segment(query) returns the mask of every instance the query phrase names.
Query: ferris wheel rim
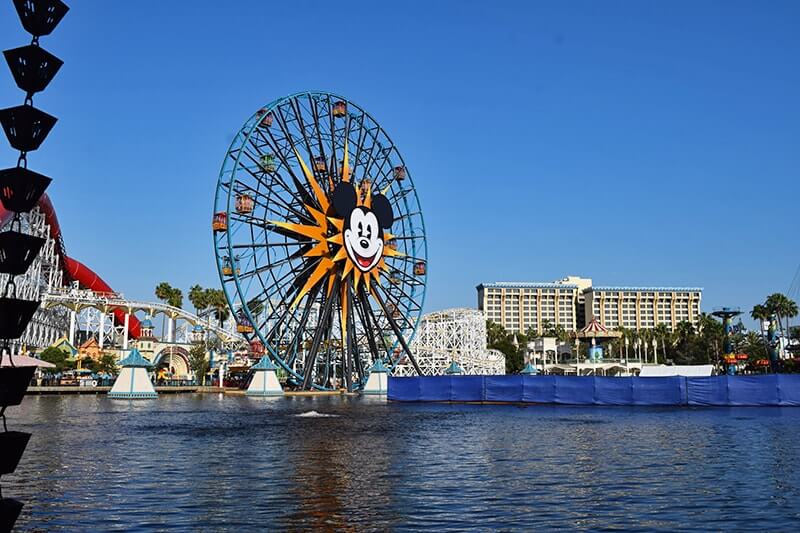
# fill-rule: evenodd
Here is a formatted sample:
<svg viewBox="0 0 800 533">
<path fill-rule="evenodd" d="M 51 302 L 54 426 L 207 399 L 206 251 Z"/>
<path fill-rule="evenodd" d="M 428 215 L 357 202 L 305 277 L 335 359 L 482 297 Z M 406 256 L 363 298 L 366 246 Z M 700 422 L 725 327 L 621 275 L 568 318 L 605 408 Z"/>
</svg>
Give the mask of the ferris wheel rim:
<svg viewBox="0 0 800 533">
<path fill-rule="evenodd" d="M 230 143 L 219 173 L 214 205 L 214 213 L 225 212 L 230 222 L 237 169 L 241 168 L 243 149 L 260 126 L 260 117 L 265 113 L 270 113 L 284 103 L 294 101 L 302 97 L 314 98 L 319 97 L 340 100 L 350 104 L 362 114 L 361 129 L 367 118 L 377 129 L 369 135 L 375 143 L 381 135 L 390 143 L 390 150 L 405 170 L 411 186 L 400 200 L 409 214 L 417 217 L 416 228 L 409 215 L 409 229 L 411 233 L 412 249 L 420 248 L 418 256 L 424 258 L 427 280 L 428 249 L 425 223 L 418 195 L 411 173 L 407 169 L 405 159 L 390 136 L 375 118 L 355 102 L 338 94 L 324 91 L 301 91 L 271 101 L 248 118 Z M 227 257 L 232 261 L 235 256 L 233 234 L 230 227 L 221 240 L 216 233 L 212 234 L 216 255 L 218 276 L 231 313 L 235 318 L 237 311 L 243 314 L 252 325 L 257 323 L 247 300 L 247 293 L 242 284 L 236 268 L 231 277 L 223 274 L 223 256 L 220 251 L 227 252 Z M 406 309 L 406 314 L 413 314 L 413 322 L 407 329 L 411 331 L 406 340 L 410 343 L 415 336 L 420 323 L 427 293 L 426 289 L 427 281 L 412 285 L 410 300 L 415 303 L 417 310 Z M 251 335 L 246 336 L 248 341 L 259 340 L 273 361 L 295 378 L 301 378 L 287 363 L 259 328 L 255 328 Z M 395 340 L 390 349 L 384 355 L 385 363 L 393 370 L 400 362 L 400 358 L 393 359 L 390 354 L 395 352 L 399 341 Z M 418 211 L 409 212 L 409 192 Z M 419 303 L 412 298 L 420 284 Z M 312 384 L 313 388 L 324 389 L 325 387 Z M 234 151 L 238 152 L 234 158 L 229 157 Z M 241 304 L 240 309 L 234 309 L 237 303 Z M 266 285 L 260 280 L 262 287 L 266 290 Z M 222 189 L 226 190 L 225 194 L 219 195 Z M 320 125 L 315 121 L 318 133 Z M 422 240 L 418 246 L 416 239 Z M 232 281 L 233 287 L 228 287 Z"/>
</svg>

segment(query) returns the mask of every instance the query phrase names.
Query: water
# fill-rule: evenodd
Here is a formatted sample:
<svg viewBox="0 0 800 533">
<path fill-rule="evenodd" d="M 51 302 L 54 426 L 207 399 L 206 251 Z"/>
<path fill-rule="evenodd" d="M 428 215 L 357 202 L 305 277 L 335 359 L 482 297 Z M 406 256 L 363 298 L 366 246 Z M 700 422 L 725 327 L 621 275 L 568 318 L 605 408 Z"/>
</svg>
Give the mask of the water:
<svg viewBox="0 0 800 533">
<path fill-rule="evenodd" d="M 155 401 L 113 401 L 101 396 L 27 397 L 19 408 L 9 409 L 9 427 L 34 433 L 19 469 L 3 479 L 3 494 L 27 502 L 17 527 L 21 531 L 142 531 L 355 530 L 459 530 L 604 529 L 675 530 L 708 529 L 797 530 L 800 522 L 800 408 L 689 409 L 477 406 L 434 404 L 388 404 L 373 400 L 337 397 L 262 399 L 216 395 L 163 395 Z"/>
</svg>

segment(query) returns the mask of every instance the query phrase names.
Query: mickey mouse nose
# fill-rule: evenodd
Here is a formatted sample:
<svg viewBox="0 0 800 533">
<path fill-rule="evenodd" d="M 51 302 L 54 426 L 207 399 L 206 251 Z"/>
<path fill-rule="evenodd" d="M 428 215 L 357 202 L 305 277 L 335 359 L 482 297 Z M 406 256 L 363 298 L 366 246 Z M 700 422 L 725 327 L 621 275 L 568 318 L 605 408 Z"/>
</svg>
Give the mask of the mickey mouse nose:
<svg viewBox="0 0 800 533">
<path fill-rule="evenodd" d="M 369 242 L 365 239 L 361 239 L 359 242 L 361 247 L 363 248 L 367 248 L 369 244 Z"/>
</svg>

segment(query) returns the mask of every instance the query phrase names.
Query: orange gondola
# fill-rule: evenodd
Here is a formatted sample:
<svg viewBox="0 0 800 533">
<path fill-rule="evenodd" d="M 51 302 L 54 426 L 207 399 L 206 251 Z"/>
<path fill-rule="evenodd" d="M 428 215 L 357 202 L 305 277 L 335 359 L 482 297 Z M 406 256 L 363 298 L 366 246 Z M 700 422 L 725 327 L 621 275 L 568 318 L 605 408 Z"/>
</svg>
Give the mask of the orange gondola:
<svg viewBox="0 0 800 533">
<path fill-rule="evenodd" d="M 341 118 L 346 116 L 347 109 L 346 102 L 339 100 L 334 103 L 332 113 L 334 117 Z"/>
<path fill-rule="evenodd" d="M 217 232 L 226 231 L 228 226 L 227 223 L 227 216 L 225 212 L 218 212 L 214 214 L 212 222 L 212 227 L 213 231 Z"/>
<path fill-rule="evenodd" d="M 421 276 L 426 274 L 426 263 L 423 261 L 418 261 L 414 266 L 414 274 L 418 276 Z"/>
</svg>

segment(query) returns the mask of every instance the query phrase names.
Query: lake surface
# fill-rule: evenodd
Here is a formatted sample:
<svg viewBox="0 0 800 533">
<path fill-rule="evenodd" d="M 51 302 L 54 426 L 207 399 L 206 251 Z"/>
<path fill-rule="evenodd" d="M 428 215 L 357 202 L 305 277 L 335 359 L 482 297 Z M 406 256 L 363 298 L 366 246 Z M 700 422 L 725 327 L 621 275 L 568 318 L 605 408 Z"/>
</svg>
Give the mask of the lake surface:
<svg viewBox="0 0 800 533">
<path fill-rule="evenodd" d="M 9 428 L 34 433 L 17 473 L 2 478 L 3 495 L 23 500 L 26 504 L 17 526 L 20 531 L 101 531 L 396 530 L 499 530 L 627 528 L 637 530 L 800 530 L 800 408 L 671 408 L 530 406 L 526 407 L 387 403 L 370 399 L 333 397 L 264 399 L 216 395 L 162 395 L 159 399 L 129 402 L 98 396 L 27 397 L 19 408 L 9 408 Z M 308 416 L 311 411 L 333 416 Z"/>
</svg>

